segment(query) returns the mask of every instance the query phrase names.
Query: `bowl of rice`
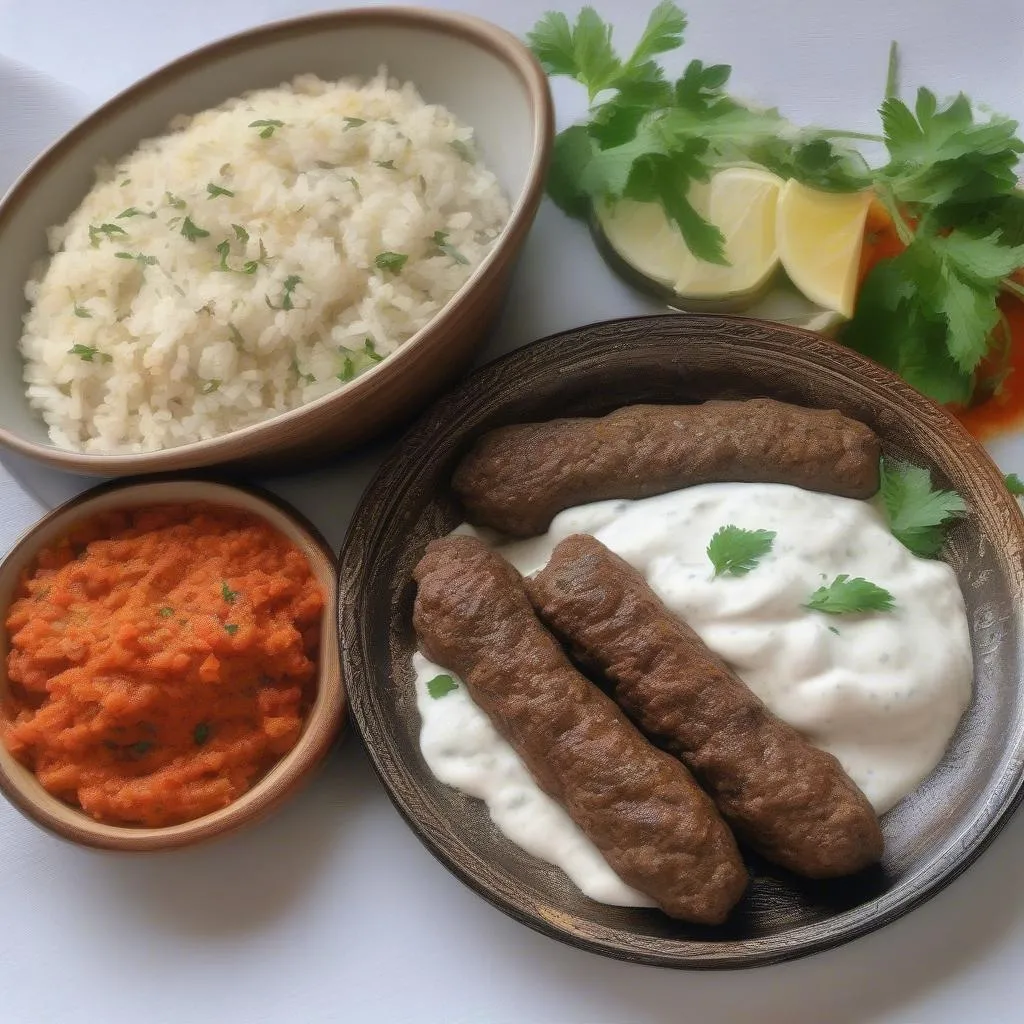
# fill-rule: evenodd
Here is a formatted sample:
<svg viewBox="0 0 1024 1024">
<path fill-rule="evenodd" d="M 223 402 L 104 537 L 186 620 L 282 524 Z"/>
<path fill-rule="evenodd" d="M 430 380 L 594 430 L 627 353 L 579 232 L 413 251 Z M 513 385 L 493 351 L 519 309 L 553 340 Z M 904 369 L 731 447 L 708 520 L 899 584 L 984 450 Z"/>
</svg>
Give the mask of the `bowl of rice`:
<svg viewBox="0 0 1024 1024">
<path fill-rule="evenodd" d="M 511 272 L 540 202 L 553 132 L 551 101 L 544 74 L 526 48 L 509 33 L 473 17 L 409 8 L 372 8 L 319 14 L 269 25 L 209 45 L 157 71 L 101 107 L 36 160 L 0 203 L 0 311 L 0 445 L 59 468 L 96 475 L 160 472 L 229 463 L 282 469 L 323 459 L 410 418 L 467 366 L 501 307 Z"/>
</svg>

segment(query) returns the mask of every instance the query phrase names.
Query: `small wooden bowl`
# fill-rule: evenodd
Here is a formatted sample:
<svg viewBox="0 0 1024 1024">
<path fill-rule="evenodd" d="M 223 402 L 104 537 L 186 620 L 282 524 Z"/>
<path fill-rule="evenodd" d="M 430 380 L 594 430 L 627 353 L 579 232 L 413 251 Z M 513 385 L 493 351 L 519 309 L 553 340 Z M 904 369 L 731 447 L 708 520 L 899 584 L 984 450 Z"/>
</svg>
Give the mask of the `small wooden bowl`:
<svg viewBox="0 0 1024 1024">
<path fill-rule="evenodd" d="M 143 483 L 129 482 L 104 485 L 84 493 L 49 513 L 20 539 L 0 565 L 0 605 L 5 617 L 21 574 L 41 548 L 57 540 L 74 525 L 104 511 L 166 503 L 202 501 L 252 512 L 281 532 L 302 551 L 325 594 L 316 696 L 297 744 L 254 787 L 224 809 L 178 825 L 161 828 L 132 828 L 103 824 L 49 794 L 30 771 L 14 759 L 0 742 L 0 790 L 20 812 L 61 838 L 87 846 L 118 851 L 144 852 L 182 847 L 236 830 L 269 814 L 308 780 L 323 760 L 340 731 L 346 711 L 346 696 L 340 669 L 334 623 L 336 619 L 335 560 L 328 545 L 312 525 L 275 497 L 252 490 L 201 480 L 169 479 Z M 8 639 L 6 629 L 0 629 L 0 698 L 6 697 Z"/>
<path fill-rule="evenodd" d="M 455 874 L 497 907 L 534 929 L 584 949 L 632 961 L 677 968 L 742 968 L 790 959 L 836 946 L 889 923 L 935 894 L 972 863 L 1002 827 L 1024 794 L 1024 519 L 991 460 L 951 416 L 888 371 L 847 349 L 801 329 L 731 316 L 676 315 L 622 319 L 569 331 L 515 351 L 479 370 L 430 410 L 406 436 L 363 495 L 342 551 L 339 573 L 341 657 L 354 717 L 376 770 L 399 810 L 422 841 Z M 564 416 L 600 415 L 629 402 L 678 403 L 765 396 L 811 407 L 836 408 L 874 427 L 887 454 L 929 468 L 938 485 L 958 489 L 970 511 L 951 533 L 944 556 L 958 576 L 966 604 L 975 663 L 974 696 L 941 762 L 917 790 L 882 817 L 886 854 L 880 866 L 848 879 L 815 884 L 751 858 L 752 883 L 727 924 L 714 928 L 686 925 L 653 910 L 610 907 L 585 898 L 560 871 L 525 853 L 496 830 L 483 804 L 437 781 L 419 753 L 420 721 L 413 688 L 412 569 L 429 540 L 447 533 L 464 518 L 449 485 L 455 463 L 480 434 L 499 425 Z"/>
</svg>

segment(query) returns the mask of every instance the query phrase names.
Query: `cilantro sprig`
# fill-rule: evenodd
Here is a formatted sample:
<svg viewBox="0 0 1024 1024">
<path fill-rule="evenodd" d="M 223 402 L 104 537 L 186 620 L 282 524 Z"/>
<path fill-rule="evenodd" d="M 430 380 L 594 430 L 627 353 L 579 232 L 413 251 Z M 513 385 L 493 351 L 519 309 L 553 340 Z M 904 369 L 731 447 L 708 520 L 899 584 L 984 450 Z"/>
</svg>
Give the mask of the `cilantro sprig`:
<svg viewBox="0 0 1024 1024">
<path fill-rule="evenodd" d="M 583 8 L 573 26 L 562 12 L 547 12 L 526 38 L 548 74 L 568 76 L 584 86 L 591 104 L 589 121 L 566 129 L 556 137 L 547 190 L 554 201 L 569 215 L 586 218 L 595 204 L 624 198 L 660 203 L 695 256 L 710 263 L 725 263 L 724 239 L 718 228 L 703 218 L 686 196 L 692 183 L 707 180 L 716 164 L 754 157 L 769 165 L 786 165 L 793 174 L 805 167 L 818 176 L 845 166 L 830 139 L 859 133 L 810 131 L 798 134 L 775 109 L 756 109 L 743 105 L 725 91 L 732 69 L 727 65 L 692 60 L 676 83 L 670 82 L 654 57 L 680 48 L 687 24 L 685 14 L 669 0 L 656 5 L 639 41 L 628 59 L 619 58 L 612 46 L 612 30 L 591 7 Z"/>
<path fill-rule="evenodd" d="M 832 582 L 818 588 L 809 598 L 805 605 L 806 608 L 833 615 L 892 611 L 896 605 L 890 592 L 868 580 L 858 577 L 851 578 L 848 574 L 839 574 Z"/>
<path fill-rule="evenodd" d="M 714 578 L 722 575 L 743 576 L 752 571 L 772 548 L 776 535 L 775 531 L 759 530 L 748 530 L 729 524 L 718 529 L 709 542 L 706 553 L 714 568 Z"/>
<path fill-rule="evenodd" d="M 945 534 L 950 525 L 967 511 L 963 498 L 955 492 L 933 488 L 931 475 L 927 469 L 883 458 L 880 470 L 880 494 L 892 534 L 909 550 L 920 557 L 932 558 L 938 555 L 945 541 Z"/>
<path fill-rule="evenodd" d="M 450 674 L 440 674 L 430 679 L 427 683 L 427 690 L 430 697 L 434 699 L 439 699 L 459 688 L 458 685 Z"/>
</svg>

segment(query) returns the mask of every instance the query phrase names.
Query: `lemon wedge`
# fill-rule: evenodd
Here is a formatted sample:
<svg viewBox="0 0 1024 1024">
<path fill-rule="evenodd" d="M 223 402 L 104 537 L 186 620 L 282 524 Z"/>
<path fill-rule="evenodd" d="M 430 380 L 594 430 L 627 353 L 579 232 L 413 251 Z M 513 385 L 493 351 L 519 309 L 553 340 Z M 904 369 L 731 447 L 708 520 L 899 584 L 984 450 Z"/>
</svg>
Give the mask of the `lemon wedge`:
<svg viewBox="0 0 1024 1024">
<path fill-rule="evenodd" d="M 776 223 L 778 199 L 783 188 L 783 179 L 761 168 L 737 166 L 724 169 L 713 175 L 708 183 L 696 185 L 690 189 L 689 201 L 705 219 L 719 228 L 725 240 L 725 255 L 729 265 L 712 264 L 698 259 L 687 249 L 673 288 L 680 296 L 707 300 L 751 296 L 759 292 L 773 275 L 779 263 Z"/>
<path fill-rule="evenodd" d="M 810 188 L 790 179 L 782 189 L 778 204 L 777 226 L 778 250 L 782 264 L 792 283 L 811 301 L 846 318 L 853 316 L 858 271 L 866 219 L 871 200 L 871 192 L 831 193 Z"/>
<path fill-rule="evenodd" d="M 698 260 L 688 249 L 676 225 L 669 221 L 660 204 L 625 200 L 601 205 L 597 217 L 606 240 L 622 259 L 641 274 L 673 289 L 682 298 L 734 308 L 756 298 L 779 266 L 776 237 L 776 206 L 783 184 L 780 178 L 761 168 L 738 166 L 720 170 L 706 183 L 693 183 L 687 197 L 698 213 L 717 226 L 724 236 L 727 267 Z"/>
</svg>

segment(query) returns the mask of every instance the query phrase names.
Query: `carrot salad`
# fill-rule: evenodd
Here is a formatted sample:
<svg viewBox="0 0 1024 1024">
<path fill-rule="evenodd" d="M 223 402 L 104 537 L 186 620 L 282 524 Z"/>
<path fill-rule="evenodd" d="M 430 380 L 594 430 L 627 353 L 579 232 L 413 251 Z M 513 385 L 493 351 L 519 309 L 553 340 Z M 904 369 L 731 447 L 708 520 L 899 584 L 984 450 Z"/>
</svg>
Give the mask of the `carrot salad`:
<svg viewBox="0 0 1024 1024">
<path fill-rule="evenodd" d="M 158 506 L 100 515 L 42 552 L 24 574 L 6 620 L 12 692 L 0 715 L 0 735 L 14 757 L 31 770 L 50 793 L 104 823 L 158 827 L 184 822 L 224 807 L 244 793 L 297 742 L 314 689 L 323 595 L 304 555 L 282 535 L 253 514 L 204 504 Z"/>
</svg>

